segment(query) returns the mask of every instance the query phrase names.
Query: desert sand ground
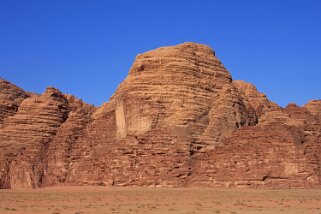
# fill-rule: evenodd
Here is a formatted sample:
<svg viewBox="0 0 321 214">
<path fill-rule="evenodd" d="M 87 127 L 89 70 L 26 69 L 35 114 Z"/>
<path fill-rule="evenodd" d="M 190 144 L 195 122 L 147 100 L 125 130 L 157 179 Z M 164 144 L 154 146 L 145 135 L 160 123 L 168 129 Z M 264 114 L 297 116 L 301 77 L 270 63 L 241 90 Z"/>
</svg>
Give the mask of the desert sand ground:
<svg viewBox="0 0 321 214">
<path fill-rule="evenodd" d="M 52 214 L 109 213 L 180 213 L 210 213 L 249 214 L 253 213 L 264 214 L 274 214 L 281 213 L 294 214 L 298 213 L 303 214 L 312 213 L 321 214 L 321 189 L 284 189 L 280 190 L 266 189 L 223 189 L 189 188 L 172 189 L 162 188 L 130 188 L 126 187 L 122 188 L 100 187 L 54 187 L 34 190 L 0 190 L 0 213 L 48 214 Z"/>
</svg>

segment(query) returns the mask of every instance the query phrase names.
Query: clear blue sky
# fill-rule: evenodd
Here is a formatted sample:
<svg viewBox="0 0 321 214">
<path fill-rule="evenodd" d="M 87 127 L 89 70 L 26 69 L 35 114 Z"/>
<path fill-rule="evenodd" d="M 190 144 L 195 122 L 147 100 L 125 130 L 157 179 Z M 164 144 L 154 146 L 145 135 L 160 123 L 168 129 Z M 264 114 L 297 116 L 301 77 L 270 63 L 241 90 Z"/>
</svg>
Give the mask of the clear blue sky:
<svg viewBox="0 0 321 214">
<path fill-rule="evenodd" d="M 99 105 L 108 100 L 119 84 L 126 76 L 136 55 L 161 46 L 172 45 L 188 41 L 203 43 L 211 46 L 235 79 L 240 79 L 253 83 L 272 100 L 283 106 L 290 102 L 295 102 L 301 105 L 312 99 L 321 99 L 321 1 L 315 0 L 195 0 L 47 0 L 0 0 L 0 76 L 14 83 L 28 91 L 42 93 L 46 86 L 55 86 L 65 93 L 73 94 L 91 104 Z"/>
</svg>

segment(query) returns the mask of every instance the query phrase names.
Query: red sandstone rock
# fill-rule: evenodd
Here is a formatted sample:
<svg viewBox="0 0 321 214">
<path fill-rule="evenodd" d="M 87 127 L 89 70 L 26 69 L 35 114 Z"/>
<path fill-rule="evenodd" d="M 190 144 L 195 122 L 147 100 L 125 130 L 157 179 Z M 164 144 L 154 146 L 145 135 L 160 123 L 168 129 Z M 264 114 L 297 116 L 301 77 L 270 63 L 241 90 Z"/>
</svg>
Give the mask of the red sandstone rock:
<svg viewBox="0 0 321 214">
<path fill-rule="evenodd" d="M 240 81 L 233 81 L 231 76 L 208 46 L 192 43 L 186 43 L 175 46 L 160 48 L 137 56 L 127 78 L 120 85 L 108 103 L 96 108 L 70 95 L 65 95 L 54 88 L 48 88 L 43 95 L 30 94 L 2 79 L 0 85 L 0 188 L 18 188 L 39 187 L 65 184 L 88 185 L 107 185 L 122 186 L 126 185 L 149 186 L 224 186 L 307 187 L 320 185 L 321 135 L 321 104 L 320 100 L 310 102 L 303 107 L 292 105 L 282 108 L 270 101 L 251 84 Z"/>
<path fill-rule="evenodd" d="M 0 125 L 2 124 L 4 119 L 9 116 L 13 115 L 18 109 L 19 106 L 22 101 L 28 97 L 27 93 L 25 92 L 20 88 L 12 84 L 5 80 L 0 78 Z"/>
</svg>

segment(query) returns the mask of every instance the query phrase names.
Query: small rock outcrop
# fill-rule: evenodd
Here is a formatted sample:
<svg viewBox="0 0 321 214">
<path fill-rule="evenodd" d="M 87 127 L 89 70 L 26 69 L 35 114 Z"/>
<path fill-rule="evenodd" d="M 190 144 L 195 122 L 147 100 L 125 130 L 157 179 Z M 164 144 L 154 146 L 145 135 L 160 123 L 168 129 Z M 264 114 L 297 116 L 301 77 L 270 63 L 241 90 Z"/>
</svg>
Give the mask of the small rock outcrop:
<svg viewBox="0 0 321 214">
<path fill-rule="evenodd" d="M 20 88 L 1 78 L 0 79 L 0 123 L 1 125 L 6 117 L 14 115 L 15 113 L 18 109 L 18 107 L 22 101 L 28 97 L 28 94 L 25 92 Z"/>
<path fill-rule="evenodd" d="M 283 108 L 272 102 L 251 84 L 241 81 L 234 81 L 230 74 L 216 56 L 213 50 L 207 46 L 194 43 L 184 43 L 176 46 L 164 47 L 141 54 L 136 57 L 127 77 L 121 84 L 108 102 L 99 107 L 92 106 L 71 95 L 66 95 L 51 86 L 41 95 L 28 93 L 1 78 L 0 83 L 0 188 L 32 188 L 59 185 L 88 185 L 176 187 L 196 186 L 219 187 L 313 187 L 321 185 L 321 100 L 314 100 L 302 107 L 292 104 Z"/>
</svg>

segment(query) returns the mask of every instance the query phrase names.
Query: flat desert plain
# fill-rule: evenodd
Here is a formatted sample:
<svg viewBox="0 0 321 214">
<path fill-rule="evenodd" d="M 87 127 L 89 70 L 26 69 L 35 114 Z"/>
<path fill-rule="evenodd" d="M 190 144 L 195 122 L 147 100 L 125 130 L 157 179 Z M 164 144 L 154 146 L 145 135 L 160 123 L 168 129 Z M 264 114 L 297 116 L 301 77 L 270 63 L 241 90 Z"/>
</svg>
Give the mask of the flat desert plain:
<svg viewBox="0 0 321 214">
<path fill-rule="evenodd" d="M 162 213 L 179 213 L 183 214 L 194 213 L 211 213 L 248 214 L 252 213 L 265 214 L 275 214 L 279 213 L 296 214 L 305 214 L 310 213 L 321 214 L 321 189 L 242 189 L 184 188 L 175 189 L 167 188 L 157 188 L 125 187 L 117 188 L 111 187 L 63 186 L 31 190 L 0 190 L 0 214 L 11 213 L 36 214 L 66 214 L 95 213 L 99 214 L 108 213 L 153 213 L 157 214 Z"/>
</svg>

